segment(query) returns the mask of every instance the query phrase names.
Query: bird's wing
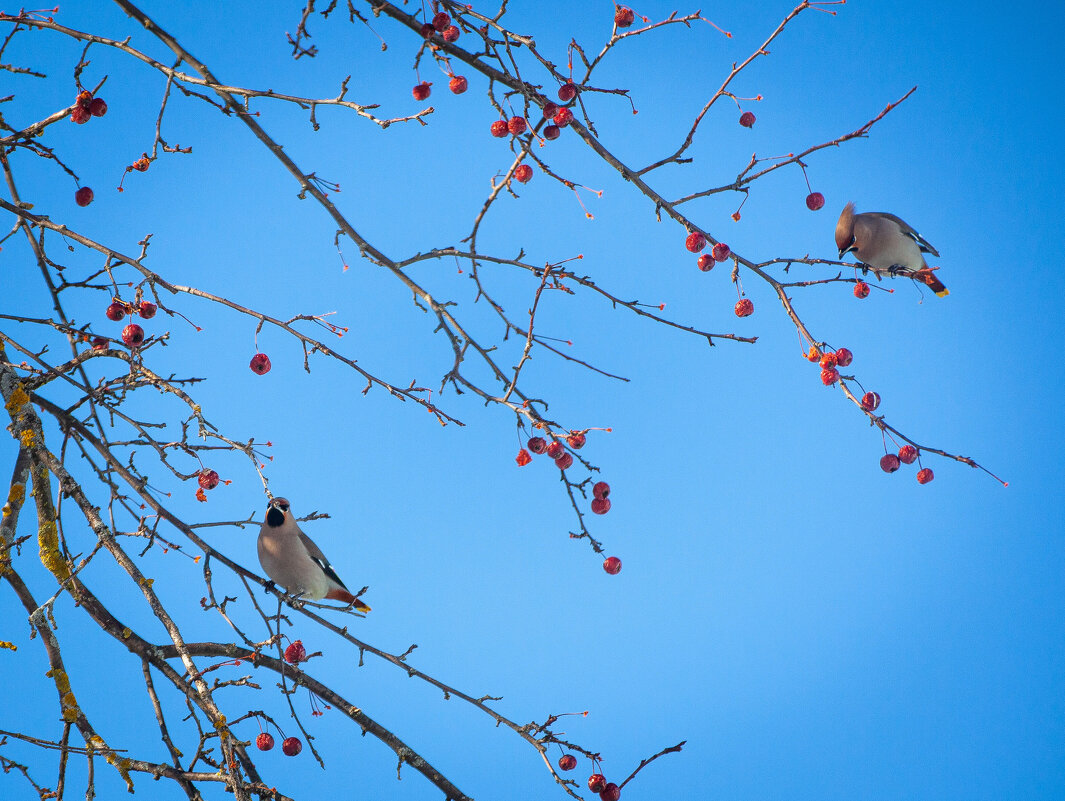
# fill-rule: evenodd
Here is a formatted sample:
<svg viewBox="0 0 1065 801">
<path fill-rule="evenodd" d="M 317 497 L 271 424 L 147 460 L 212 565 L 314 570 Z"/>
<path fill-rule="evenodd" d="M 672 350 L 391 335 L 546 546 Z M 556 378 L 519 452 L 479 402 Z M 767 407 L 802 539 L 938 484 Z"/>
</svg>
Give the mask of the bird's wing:
<svg viewBox="0 0 1065 801">
<path fill-rule="evenodd" d="M 330 579 L 346 590 L 347 587 L 335 572 L 328 560 L 318 546 L 301 530 L 299 533 L 300 540 L 306 549 L 311 558 L 322 570 Z"/>
<path fill-rule="evenodd" d="M 881 212 L 868 212 L 869 215 L 890 220 L 896 223 L 899 227 L 902 233 L 912 238 L 918 245 L 919 249 L 923 252 L 930 253 L 936 257 L 940 256 L 939 252 L 925 239 L 905 221 L 893 214 Z"/>
</svg>

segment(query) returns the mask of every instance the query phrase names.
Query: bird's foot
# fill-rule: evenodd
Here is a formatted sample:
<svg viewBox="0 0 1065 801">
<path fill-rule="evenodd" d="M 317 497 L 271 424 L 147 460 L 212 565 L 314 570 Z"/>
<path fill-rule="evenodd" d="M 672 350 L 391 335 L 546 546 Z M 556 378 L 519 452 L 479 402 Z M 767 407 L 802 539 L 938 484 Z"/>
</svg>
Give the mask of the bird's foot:
<svg viewBox="0 0 1065 801">
<path fill-rule="evenodd" d="M 273 593 L 277 591 L 276 584 L 272 581 L 267 581 L 263 584 L 264 592 L 269 593 Z"/>
<path fill-rule="evenodd" d="M 909 269 L 902 265 L 895 264 L 888 268 L 888 272 L 893 278 L 901 274 L 909 274 Z"/>
</svg>

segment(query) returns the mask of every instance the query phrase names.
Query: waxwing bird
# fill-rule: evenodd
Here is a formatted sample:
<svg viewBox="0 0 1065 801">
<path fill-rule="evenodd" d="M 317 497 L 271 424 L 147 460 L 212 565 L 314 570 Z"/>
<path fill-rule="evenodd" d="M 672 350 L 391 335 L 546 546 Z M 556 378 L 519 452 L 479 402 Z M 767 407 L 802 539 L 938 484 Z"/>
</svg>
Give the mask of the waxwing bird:
<svg viewBox="0 0 1065 801">
<path fill-rule="evenodd" d="M 272 581 L 285 587 L 289 593 L 313 600 L 327 599 L 340 601 L 346 604 L 354 603 L 357 610 L 367 612 L 371 608 L 355 598 L 340 579 L 321 550 L 298 526 L 293 516 L 287 499 L 278 497 L 270 500 L 257 542 L 258 558 L 263 569 Z"/>
<path fill-rule="evenodd" d="M 939 257 L 938 251 L 909 225 L 894 214 L 878 212 L 855 213 L 854 203 L 848 203 L 842 211 L 836 226 L 835 239 L 841 260 L 846 253 L 853 253 L 859 261 L 872 268 L 909 276 L 929 286 L 936 295 L 942 297 L 948 295 L 949 291 L 928 266 L 922 254 L 929 253 Z"/>
</svg>

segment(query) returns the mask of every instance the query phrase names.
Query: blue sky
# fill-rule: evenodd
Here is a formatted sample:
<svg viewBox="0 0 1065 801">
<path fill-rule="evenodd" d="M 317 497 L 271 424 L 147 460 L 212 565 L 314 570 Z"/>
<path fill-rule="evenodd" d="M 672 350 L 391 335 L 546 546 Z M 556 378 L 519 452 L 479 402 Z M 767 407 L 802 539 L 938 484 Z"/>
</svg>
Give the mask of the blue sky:
<svg viewBox="0 0 1065 801">
<path fill-rule="evenodd" d="M 684 752 L 661 758 L 624 789 L 624 799 L 1053 799 L 1065 796 L 1065 551 L 1059 468 L 1065 437 L 1055 402 L 1064 385 L 1060 299 L 1062 63 L 1056 40 L 1065 12 L 1047 4 L 1022 16 L 994 3 L 852 3 L 802 15 L 733 86 L 759 118 L 751 130 L 739 127 L 737 107 L 721 100 L 703 123 L 688 166 L 652 172 L 653 186 L 670 198 L 731 181 L 751 157 L 792 153 L 852 131 L 916 85 L 918 91 L 863 138 L 810 156 L 808 174 L 827 207 L 810 213 L 801 171 L 788 167 L 757 183 L 735 223 L 735 194 L 687 204 L 685 212 L 747 259 L 836 255 L 832 229 L 844 203 L 900 214 L 937 247 L 949 298 L 922 295 L 902 280 L 860 302 L 843 283 L 795 291 L 796 308 L 817 337 L 854 351 L 853 373 L 882 396 L 886 419 L 921 444 L 971 456 L 1010 483 L 930 455 L 935 481 L 920 487 L 911 468 L 884 475 L 880 434 L 800 356 L 794 328 L 766 285 L 744 279 L 756 314 L 739 321 L 727 268 L 699 273 L 675 222 L 655 222 L 654 208 L 568 132 L 538 152 L 562 175 L 605 194 L 581 194 L 595 220 L 587 220 L 571 193 L 542 174 L 492 209 L 480 236 L 481 250 L 550 263 L 582 254 L 581 269 L 619 296 L 652 303 L 683 324 L 760 338 L 756 345 L 705 342 L 616 311 L 587 294 L 548 293 L 537 315 L 539 331 L 573 341 L 567 352 L 632 380 L 624 384 L 539 353 L 523 373 L 530 393 L 551 400 L 551 416 L 575 428 L 596 427 L 583 453 L 612 485 L 612 512 L 589 525 L 625 568 L 608 577 L 587 544 L 569 539 L 573 511 L 547 457 L 518 469 L 513 418 L 466 395 L 437 399 L 467 426 L 440 427 L 426 412 L 372 390 L 342 365 L 318 357 L 305 374 L 299 345 L 268 329 L 257 338 L 275 366 L 266 377 L 249 372 L 255 322 L 187 297 L 177 306 L 204 331 L 160 314 L 151 331 L 170 331 L 169 347 L 152 351 L 154 370 L 208 378 L 195 389 L 208 418 L 235 439 L 271 440 L 270 489 L 331 519 L 306 525 L 350 586 L 369 585 L 370 616 L 352 625 L 364 640 L 397 654 L 417 642 L 412 664 L 471 695 L 504 695 L 497 709 L 518 722 L 589 710 L 561 727 L 570 739 L 601 753 L 607 778 L 622 778 L 652 753 L 686 739 Z M 22 195 L 40 212 L 129 254 L 152 232 L 149 266 L 162 275 L 280 317 L 328 312 L 351 331 L 334 345 L 382 378 L 438 388 L 451 350 L 404 288 L 343 243 L 346 273 L 332 242 L 335 227 L 245 129 L 199 101 L 175 98 L 163 134 L 194 152 L 161 159 L 113 193 L 123 168 L 150 146 L 164 79 L 117 54 L 93 47 L 86 83 L 107 75 L 108 116 L 84 126 L 52 125 L 46 139 L 98 195 L 86 210 L 73 205 L 74 183 L 53 165 L 12 156 Z M 319 109 L 317 133 L 299 109 L 258 101 L 259 121 L 303 168 L 340 183 L 336 203 L 362 234 L 394 259 L 461 241 L 511 151 L 488 133 L 487 84 L 467 69 L 471 90 L 457 97 L 426 59 L 419 77 L 434 82 L 429 121 L 379 128 L 340 109 Z M 142 6 L 227 83 L 328 98 L 349 73 L 351 98 L 400 117 L 424 108 L 410 96 L 416 41 L 383 17 L 372 24 L 389 45 L 338 18 L 310 23 L 320 57 L 292 62 L 283 36 L 299 20 L 299 4 L 234 3 L 224 19 L 214 4 Z M 785 2 L 737 2 L 703 10 L 731 39 L 707 25 L 676 26 L 622 43 L 597 73 L 595 85 L 628 88 L 640 114 L 610 95 L 587 101 L 604 145 L 637 167 L 672 152 L 732 64 L 745 58 L 793 7 Z M 374 659 L 367 662 L 303 622 L 295 634 L 325 655 L 310 666 L 477 799 L 563 797 L 533 750 L 481 714 Z M 271 752 L 257 762 L 267 780 L 289 795 L 432 800 L 441 794 L 411 771 L 397 783 L 392 755 L 333 713 L 314 720 L 304 711 L 328 766 Z M 84 630 L 68 598 L 56 605 L 79 700 L 115 745 L 152 743 L 164 758 L 143 692 L 115 692 L 141 674 L 105 637 Z M 21 646 L 0 656 L 7 696 L 0 727 L 57 737 L 45 662 L 10 591 L 0 588 L 0 637 Z M 34 64 L 48 80 L 1 75 L 5 120 L 20 126 L 70 104 L 79 46 L 39 32 L 17 37 L 3 60 Z M 594 52 L 609 34 L 612 4 L 513 3 L 506 18 L 559 64 L 572 37 Z M 260 517 L 266 499 L 248 462 L 231 456 L 212 466 L 234 482 L 197 505 L 191 489 L 154 470 L 174 509 L 194 522 Z M 198 607 L 203 585 L 191 561 L 153 551 L 141 561 L 193 638 L 224 639 L 228 632 Z M 0 313 L 47 317 L 51 306 L 26 245 L 12 238 L 0 250 Z M 500 328 L 450 261 L 417 265 L 410 274 L 456 302 L 479 336 L 498 337 Z M 165 60 L 162 48 L 104 3 L 63 2 L 60 22 L 122 40 Z M 151 633 L 144 603 L 101 561 L 89 575 Z M 264 708 L 285 724 L 287 711 L 269 676 L 262 692 L 232 691 L 229 716 Z M 211 529 L 210 542 L 246 566 L 255 567 L 254 529 Z M 506 308 L 522 319 L 535 286 L 501 269 L 490 277 Z M 0 750 L 51 780 L 50 756 L 11 743 Z M 76 318 L 104 328 L 102 293 L 72 303 Z M 0 779 L 5 798 L 36 797 L 19 775 Z M 98 769 L 101 798 L 123 791 L 117 778 Z M 35 343 L 41 334 L 2 320 L 3 333 Z M 31 548 L 19 564 L 49 593 Z M 79 248 L 66 256 L 82 272 L 100 261 Z M 656 21 L 677 7 L 651 3 L 635 9 Z M 137 787 L 162 799 L 178 795 L 141 777 Z M 12 441 L 0 439 L 0 476 L 14 457 Z M 165 401 L 146 401 L 145 414 L 177 414 Z M 792 275 L 827 277 L 834 272 L 798 267 Z"/>
</svg>

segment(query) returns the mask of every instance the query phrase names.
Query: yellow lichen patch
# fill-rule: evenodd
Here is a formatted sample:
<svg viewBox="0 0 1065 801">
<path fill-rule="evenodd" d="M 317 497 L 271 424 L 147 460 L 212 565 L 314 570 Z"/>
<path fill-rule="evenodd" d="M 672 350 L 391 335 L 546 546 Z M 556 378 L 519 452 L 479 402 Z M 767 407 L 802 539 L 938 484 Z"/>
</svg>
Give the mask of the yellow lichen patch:
<svg viewBox="0 0 1065 801">
<path fill-rule="evenodd" d="M 70 691 L 70 685 L 68 676 L 62 669 L 54 668 L 46 672 L 47 677 L 52 678 L 60 694 L 64 694 Z"/>
<path fill-rule="evenodd" d="M 24 429 L 19 435 L 19 440 L 22 446 L 26 448 L 32 448 L 35 442 L 35 432 L 31 429 Z"/>
<path fill-rule="evenodd" d="M 14 416 L 19 409 L 30 401 L 30 397 L 25 391 L 19 382 L 16 386 L 10 397 L 4 407 L 10 415 Z"/>
<path fill-rule="evenodd" d="M 127 627 L 121 631 L 122 640 L 128 639 L 132 635 L 132 631 Z"/>
<path fill-rule="evenodd" d="M 55 521 L 47 521 L 39 525 L 38 532 L 39 554 L 42 563 L 56 578 L 61 583 L 67 580 L 71 574 L 68 564 L 58 550 L 58 535 Z"/>
<path fill-rule="evenodd" d="M 154 583 L 154 579 L 143 577 L 140 581 L 141 585 L 150 589 Z"/>
<path fill-rule="evenodd" d="M 8 499 L 8 504 L 19 504 L 25 499 L 25 485 L 20 483 L 14 483 L 10 489 Z M 5 510 L 9 507 L 5 506 Z"/>
<path fill-rule="evenodd" d="M 6 649 L 14 651 L 17 651 L 17 646 L 11 642 L 7 641 L 0 641 L 0 649 Z"/>
</svg>

